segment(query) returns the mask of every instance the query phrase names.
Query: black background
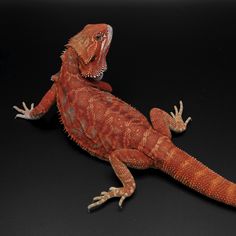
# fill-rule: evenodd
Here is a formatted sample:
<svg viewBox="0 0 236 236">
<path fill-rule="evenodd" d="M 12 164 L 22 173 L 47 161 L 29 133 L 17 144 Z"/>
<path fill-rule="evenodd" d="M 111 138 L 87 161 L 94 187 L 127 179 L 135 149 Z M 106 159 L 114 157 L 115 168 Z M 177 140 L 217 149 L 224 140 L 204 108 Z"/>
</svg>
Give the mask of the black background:
<svg viewBox="0 0 236 236">
<path fill-rule="evenodd" d="M 112 186 L 120 185 L 109 164 L 93 158 L 69 140 L 63 132 L 63 127 L 59 124 L 57 112 L 55 107 L 40 121 L 15 120 L 12 105 L 21 105 L 21 101 L 37 103 L 51 85 L 50 76 L 60 69 L 60 55 L 68 39 L 83 28 L 84 24 L 106 22 L 113 26 L 114 33 L 111 49 L 107 58 L 109 69 L 106 73 L 104 80 L 110 82 L 114 89 L 113 93 L 134 106 L 148 117 L 150 108 L 157 106 L 169 112 L 181 98 L 185 103 L 184 117 L 191 115 L 193 119 L 186 134 L 174 136 L 173 142 L 219 173 L 232 181 L 236 181 L 235 112 L 235 57 L 236 3 L 223 1 L 187 1 L 149 2 L 144 3 L 132 1 L 128 3 L 108 2 L 85 3 L 69 1 L 48 2 L 0 3 L 0 46 L 1 112 L 0 159 L 0 235 L 7 236 L 31 236 L 118 235 L 236 235 L 236 210 L 206 198 L 182 186 L 166 175 L 156 170 L 132 171 L 137 183 L 137 190 L 132 198 L 125 201 L 123 209 L 119 209 L 117 199 L 111 200 L 102 207 L 89 214 L 86 209 L 93 197 Z"/>
</svg>

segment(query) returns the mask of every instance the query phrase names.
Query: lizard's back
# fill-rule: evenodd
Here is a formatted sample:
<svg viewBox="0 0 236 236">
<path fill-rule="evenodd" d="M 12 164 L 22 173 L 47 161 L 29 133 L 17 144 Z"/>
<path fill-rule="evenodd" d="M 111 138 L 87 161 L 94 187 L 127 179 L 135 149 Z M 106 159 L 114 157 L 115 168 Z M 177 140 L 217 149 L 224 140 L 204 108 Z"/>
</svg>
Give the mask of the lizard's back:
<svg viewBox="0 0 236 236">
<path fill-rule="evenodd" d="M 57 83 L 58 90 L 57 102 L 62 122 L 66 130 L 73 140 L 90 153 L 103 159 L 107 159 L 107 156 L 111 151 L 123 148 L 135 148 L 140 140 L 140 138 L 145 131 L 151 127 L 145 116 L 125 102 L 109 93 L 92 86 L 89 82 L 81 83 L 81 81 L 77 81 L 76 77 L 67 82 Z"/>
</svg>

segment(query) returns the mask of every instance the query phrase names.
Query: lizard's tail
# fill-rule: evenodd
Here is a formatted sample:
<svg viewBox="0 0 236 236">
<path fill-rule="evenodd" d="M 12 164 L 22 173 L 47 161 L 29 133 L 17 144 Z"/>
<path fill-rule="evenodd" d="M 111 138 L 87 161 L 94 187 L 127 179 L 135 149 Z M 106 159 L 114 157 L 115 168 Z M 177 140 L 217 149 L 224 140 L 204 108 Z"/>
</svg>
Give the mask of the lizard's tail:
<svg viewBox="0 0 236 236">
<path fill-rule="evenodd" d="M 170 145 L 172 146 L 167 153 L 166 157 L 161 160 L 161 165 L 159 161 L 158 167 L 164 172 L 168 174 L 178 181 L 208 197 L 232 206 L 236 207 L 236 184 L 226 179 L 213 171 L 197 160 L 175 146 Z"/>
</svg>

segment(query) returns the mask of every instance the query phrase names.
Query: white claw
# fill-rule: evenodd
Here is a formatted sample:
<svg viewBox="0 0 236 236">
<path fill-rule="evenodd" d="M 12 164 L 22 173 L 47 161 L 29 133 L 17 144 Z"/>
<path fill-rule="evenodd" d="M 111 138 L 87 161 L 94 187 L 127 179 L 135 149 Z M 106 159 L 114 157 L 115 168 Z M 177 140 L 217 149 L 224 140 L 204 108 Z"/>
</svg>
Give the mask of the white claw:
<svg viewBox="0 0 236 236">
<path fill-rule="evenodd" d="M 109 191 L 113 191 L 119 189 L 115 187 L 111 187 L 110 186 Z"/>
<path fill-rule="evenodd" d="M 193 119 L 190 117 L 189 116 L 185 122 L 185 126 L 186 125 Z"/>
<path fill-rule="evenodd" d="M 177 106 L 174 106 L 175 114 L 176 116 L 178 113 L 178 111 Z"/>
<path fill-rule="evenodd" d="M 25 103 L 26 102 L 22 102 L 22 104 L 25 110 L 29 110 Z"/>
<path fill-rule="evenodd" d="M 93 198 L 93 201 L 101 200 L 103 196 L 97 196 Z"/>
<path fill-rule="evenodd" d="M 89 211 L 93 208 L 99 205 L 98 202 L 94 202 L 96 203 L 93 203 L 89 205 L 88 206 L 88 211 Z"/>
<path fill-rule="evenodd" d="M 14 109 L 19 112 L 22 113 L 25 111 L 21 109 L 16 106 L 13 106 Z"/>
<path fill-rule="evenodd" d="M 180 105 L 179 114 L 182 115 L 183 111 L 183 103 L 180 99 Z"/>
<path fill-rule="evenodd" d="M 122 208 L 122 205 L 126 197 L 124 196 L 122 196 L 119 201 L 119 207 Z"/>
<path fill-rule="evenodd" d="M 15 120 L 17 118 L 24 118 L 26 117 L 22 114 L 18 114 L 15 116 Z"/>
</svg>

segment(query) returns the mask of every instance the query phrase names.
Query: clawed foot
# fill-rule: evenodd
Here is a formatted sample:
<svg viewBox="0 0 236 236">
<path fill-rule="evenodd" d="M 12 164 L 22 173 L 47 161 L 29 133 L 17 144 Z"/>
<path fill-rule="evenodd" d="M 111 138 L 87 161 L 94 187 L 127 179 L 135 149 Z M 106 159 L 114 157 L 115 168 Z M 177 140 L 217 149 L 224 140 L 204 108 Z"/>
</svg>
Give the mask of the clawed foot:
<svg viewBox="0 0 236 236">
<path fill-rule="evenodd" d="M 92 204 L 88 205 L 88 211 L 89 211 L 93 208 L 103 204 L 104 203 L 109 199 L 112 198 L 116 197 L 120 197 L 119 203 L 119 207 L 122 207 L 122 205 L 126 197 L 130 196 L 130 194 L 127 194 L 129 193 L 125 191 L 125 188 L 122 188 L 110 187 L 108 192 L 105 191 L 101 192 L 100 196 L 97 196 L 93 198 L 93 202 L 94 201 Z"/>
<path fill-rule="evenodd" d="M 34 117 L 30 116 L 30 112 L 33 110 L 34 106 L 34 105 L 32 102 L 30 109 L 26 106 L 25 102 L 22 102 L 23 108 L 25 109 L 22 109 L 16 106 L 13 106 L 14 109 L 20 113 L 16 115 L 15 118 L 19 118 L 26 119 L 30 120 L 35 119 Z"/>
<path fill-rule="evenodd" d="M 174 106 L 175 112 L 175 114 L 171 112 L 170 113 L 173 118 L 175 121 L 175 125 L 176 126 L 172 127 L 175 132 L 180 132 L 178 133 L 185 131 L 187 127 L 188 123 L 193 119 L 190 117 L 189 116 L 185 122 L 184 122 L 182 118 L 183 108 L 183 103 L 184 102 L 180 101 L 180 106 L 179 111 L 177 107 L 178 106 Z"/>
</svg>

